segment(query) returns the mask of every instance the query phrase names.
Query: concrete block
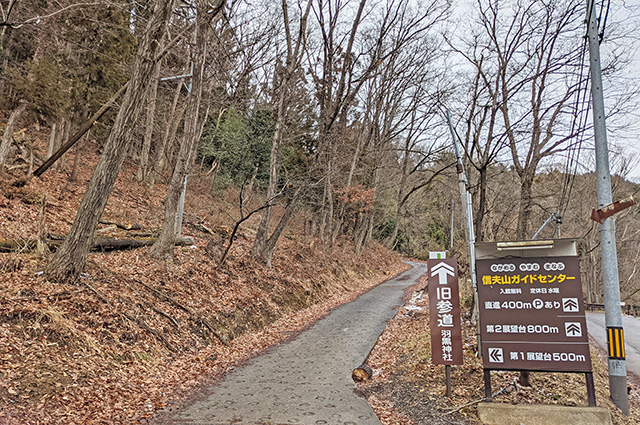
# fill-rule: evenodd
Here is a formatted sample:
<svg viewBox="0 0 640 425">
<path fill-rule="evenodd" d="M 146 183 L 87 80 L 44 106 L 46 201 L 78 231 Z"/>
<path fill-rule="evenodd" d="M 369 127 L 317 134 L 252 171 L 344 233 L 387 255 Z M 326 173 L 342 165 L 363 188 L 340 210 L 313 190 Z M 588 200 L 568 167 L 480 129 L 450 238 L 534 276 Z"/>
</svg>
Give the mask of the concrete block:
<svg viewBox="0 0 640 425">
<path fill-rule="evenodd" d="M 612 421 L 610 413 L 607 409 L 600 407 L 576 407 L 553 405 L 516 405 L 497 403 L 480 403 L 478 406 L 478 413 L 481 423 L 488 425 L 564 425 L 569 424 L 592 425 L 612 425 Z"/>
</svg>

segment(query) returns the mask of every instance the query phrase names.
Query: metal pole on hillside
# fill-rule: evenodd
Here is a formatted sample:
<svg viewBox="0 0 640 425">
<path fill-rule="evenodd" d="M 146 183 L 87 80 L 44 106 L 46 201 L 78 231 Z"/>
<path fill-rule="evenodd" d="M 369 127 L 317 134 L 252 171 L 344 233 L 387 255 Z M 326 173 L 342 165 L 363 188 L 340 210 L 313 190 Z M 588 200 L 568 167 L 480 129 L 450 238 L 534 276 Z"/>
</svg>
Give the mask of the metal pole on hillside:
<svg viewBox="0 0 640 425">
<path fill-rule="evenodd" d="M 611 180 L 609 164 L 600 58 L 598 26 L 595 9 L 594 0 L 587 0 L 587 21 L 588 29 L 587 33 L 589 46 L 590 60 L 591 88 L 595 139 L 598 204 L 600 208 L 612 203 Z M 622 319 L 616 246 L 615 237 L 615 226 L 612 216 L 603 220 L 600 226 L 601 240 L 602 270 L 604 291 L 605 321 L 608 333 L 622 336 Z M 629 410 L 627 390 L 626 367 L 623 348 L 619 353 L 610 349 L 608 362 L 610 392 L 612 400 L 625 415 L 629 415 Z M 616 338 L 622 345 L 624 338 Z M 609 341 L 610 348 L 613 341 Z"/>
<path fill-rule="evenodd" d="M 185 175 L 180 196 L 179 198 L 178 209 L 176 219 L 176 228 L 175 235 L 178 239 L 181 235 L 181 231 L 183 220 L 184 206 L 185 202 L 187 185 L 188 173 L 188 167 L 187 170 L 187 174 Z M 190 72 L 189 74 L 183 75 L 175 78 L 189 77 L 190 81 L 188 85 L 184 81 L 184 84 L 190 96 L 191 94 L 193 79 L 194 70 L 193 49 L 192 51 L 192 56 Z M 195 25 L 194 32 L 193 42 L 195 47 L 197 41 L 198 26 Z M 189 167 L 189 164 L 186 166 Z"/>
<path fill-rule="evenodd" d="M 451 216 L 450 235 L 450 242 L 449 249 L 453 249 L 454 238 L 454 234 L 453 230 L 454 224 L 454 200 L 452 197 L 451 202 Z"/>
<path fill-rule="evenodd" d="M 184 211 L 184 207 L 186 195 L 187 181 L 188 175 L 189 174 L 185 175 L 179 200 L 177 213 L 176 218 L 176 228 L 175 234 L 176 238 L 181 237 L 181 231 L 183 220 Z"/>
<path fill-rule="evenodd" d="M 457 142 L 457 138 L 451 120 L 449 111 L 447 109 L 446 114 L 457 159 L 457 170 L 459 181 L 459 186 L 461 198 L 462 209 L 466 219 L 465 224 L 470 257 L 470 272 L 472 281 L 474 297 L 474 309 L 473 314 L 474 320 L 477 319 L 478 306 L 476 274 L 475 267 L 475 242 L 471 194 L 468 190 L 468 181 L 465 174 L 461 154 Z M 478 351 L 480 354 L 480 341 L 478 338 Z"/>
</svg>

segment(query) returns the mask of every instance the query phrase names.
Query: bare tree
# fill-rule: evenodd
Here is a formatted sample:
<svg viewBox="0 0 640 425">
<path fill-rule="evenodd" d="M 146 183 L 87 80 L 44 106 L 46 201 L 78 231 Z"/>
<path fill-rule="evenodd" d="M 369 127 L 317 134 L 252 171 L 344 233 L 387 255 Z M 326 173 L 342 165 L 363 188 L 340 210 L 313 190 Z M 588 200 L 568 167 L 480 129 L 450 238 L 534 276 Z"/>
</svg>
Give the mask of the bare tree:
<svg viewBox="0 0 640 425">
<path fill-rule="evenodd" d="M 348 140 L 349 127 L 360 92 L 370 79 L 377 78 L 384 73 L 385 68 L 400 72 L 396 59 L 412 48 L 425 52 L 424 37 L 428 30 L 445 17 L 448 10 L 447 3 L 436 0 L 420 2 L 417 7 L 407 1 L 391 2 L 382 7 L 367 4 L 366 0 L 361 0 L 353 10 L 348 9 L 349 2 L 335 3 L 319 1 L 314 9 L 322 37 L 321 52 L 322 61 L 313 75 L 319 104 L 318 164 L 321 170 L 324 180 L 320 219 L 320 238 L 326 242 L 334 241 L 341 225 L 339 212 L 338 221 L 334 223 L 335 203 L 332 187 L 342 185 L 339 176 L 343 168 L 339 161 L 344 155 L 344 140 Z M 370 115 L 362 118 L 371 124 L 369 135 L 375 146 L 384 149 L 391 125 L 396 123 L 397 115 L 385 123 L 379 120 L 402 112 L 376 110 L 366 106 Z M 363 140 L 357 137 L 356 152 L 363 148 Z M 342 33 L 342 27 L 350 28 L 348 32 Z M 382 99 L 371 99 L 376 104 Z M 378 181 L 375 175 L 372 181 Z"/>
<path fill-rule="evenodd" d="M 18 105 L 12 112 L 7 122 L 0 144 L 0 166 L 3 166 L 5 164 L 10 151 L 11 145 L 13 138 L 14 129 L 17 122 L 23 114 L 27 106 L 27 102 L 21 100 Z"/>
<path fill-rule="evenodd" d="M 115 122 L 81 204 L 69 234 L 46 268 L 45 273 L 48 279 L 60 282 L 75 280 L 84 269 L 94 232 L 127 153 L 127 148 L 131 141 L 130 137 L 137 120 L 144 108 L 144 100 L 153 75 L 153 71 L 162 45 L 162 41 L 171 13 L 173 1 L 156 0 L 153 5 L 153 11 L 139 44 L 131 77 Z"/>
<path fill-rule="evenodd" d="M 473 96 L 482 103 L 474 103 L 467 124 L 467 151 L 472 164 L 480 174 L 480 213 L 484 213 L 487 165 L 495 158 L 506 140 L 515 169 L 520 179 L 519 213 L 515 238 L 521 240 L 528 239 L 532 205 L 532 186 L 538 167 L 545 159 L 571 148 L 574 138 L 585 129 L 574 123 L 576 99 L 583 85 L 583 76 L 578 72 L 582 62 L 580 32 L 583 19 L 583 4 L 578 1 L 561 2 L 557 1 L 526 3 L 516 1 L 502 2 L 491 0 L 477 0 L 477 8 L 481 33 L 473 34 L 467 44 L 466 53 L 458 49 L 475 68 L 477 89 Z M 479 139 L 481 134 L 485 134 L 482 148 Z M 498 114 L 502 123 L 495 121 Z M 482 226 L 477 226 L 480 237 Z"/>
<path fill-rule="evenodd" d="M 499 95 L 500 81 L 497 75 L 487 68 L 485 53 L 483 48 L 479 45 L 477 36 L 472 35 L 469 40 L 462 40 L 464 47 L 456 47 L 452 41 L 448 40 L 449 44 L 455 52 L 463 56 L 472 66 L 474 71 L 470 79 L 463 78 L 463 82 L 460 87 L 460 95 L 463 100 L 461 107 L 465 130 L 462 139 L 466 162 L 477 172 L 477 182 L 474 186 L 477 206 L 474 213 L 475 223 L 476 241 L 483 241 L 485 237 L 485 216 L 489 213 L 488 206 L 489 175 L 492 166 L 496 164 L 500 156 L 507 147 L 506 133 L 500 123 Z"/>
<path fill-rule="evenodd" d="M 183 80 L 178 80 L 174 92 L 173 99 L 167 113 L 167 118 L 160 142 L 156 147 L 153 157 L 153 164 L 152 169 L 149 173 L 149 181 L 151 185 L 155 184 L 156 179 L 162 174 L 166 167 L 167 162 L 166 158 L 166 154 L 168 146 L 175 138 L 177 131 L 186 109 L 186 104 L 179 106 L 183 84 Z"/>
<path fill-rule="evenodd" d="M 192 159 L 193 152 L 202 132 L 203 115 L 201 109 L 208 45 L 208 37 L 210 33 L 211 20 L 219 17 L 225 4 L 225 0 L 220 1 L 210 10 L 208 0 L 197 0 L 196 5 L 196 27 L 197 35 L 193 49 L 192 64 L 191 90 L 187 102 L 183 140 L 180 146 L 174 170 L 168 187 L 165 202 L 164 220 L 160 235 L 150 250 L 150 255 L 156 259 L 172 257 L 175 243 L 178 207 L 179 200 Z"/>
<path fill-rule="evenodd" d="M 532 185 L 539 165 L 546 158 L 568 149 L 575 138 L 584 129 L 580 126 L 572 126 L 576 96 L 583 85 L 582 76 L 577 71 L 582 61 L 580 36 L 584 17 L 583 4 L 578 1 L 560 2 L 556 1 L 527 3 L 515 2 L 504 3 L 491 0 L 478 0 L 478 10 L 481 24 L 486 36 L 487 43 L 484 52 L 496 63 L 497 100 L 514 166 L 520 179 L 520 199 L 516 238 L 521 241 L 530 238 L 529 229 L 532 204 Z"/>
<path fill-rule="evenodd" d="M 146 114 L 145 131 L 142 146 L 140 153 L 139 164 L 136 176 L 136 181 L 141 182 L 148 179 L 148 173 L 150 158 L 150 153 L 152 142 L 155 119 L 157 99 L 157 92 L 160 75 L 160 62 L 158 62 L 153 74 L 151 86 L 149 90 Z"/>
<path fill-rule="evenodd" d="M 305 46 L 307 34 L 307 23 L 312 4 L 312 0 L 299 4 L 300 14 L 298 18 L 298 29 L 296 35 L 292 34 L 289 6 L 286 0 L 282 0 L 282 6 L 286 45 L 286 57 L 284 66 L 277 64 L 276 75 L 279 81 L 276 91 L 277 95 L 275 126 L 271 147 L 269 181 L 266 196 L 270 203 L 274 199 L 280 179 L 280 171 L 282 159 L 283 139 L 286 115 L 290 100 L 290 91 L 300 77 L 300 68 L 305 50 Z M 251 253 L 254 258 L 270 267 L 273 249 L 281 231 L 269 235 L 269 229 L 272 211 L 271 205 L 267 205 L 264 210 Z M 277 226 L 276 230 L 283 228 L 286 222 Z M 287 212 L 283 217 L 290 217 L 291 212 Z M 293 208 L 291 203 L 288 208 Z"/>
</svg>

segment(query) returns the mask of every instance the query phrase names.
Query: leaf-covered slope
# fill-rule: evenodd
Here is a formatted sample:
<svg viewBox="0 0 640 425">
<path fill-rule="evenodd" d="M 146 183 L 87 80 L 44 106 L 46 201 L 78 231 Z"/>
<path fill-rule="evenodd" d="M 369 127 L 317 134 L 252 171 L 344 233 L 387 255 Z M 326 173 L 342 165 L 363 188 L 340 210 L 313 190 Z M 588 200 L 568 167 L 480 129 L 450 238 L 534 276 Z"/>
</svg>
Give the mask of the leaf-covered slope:
<svg viewBox="0 0 640 425">
<path fill-rule="evenodd" d="M 188 192 L 184 233 L 195 238 L 195 246 L 176 249 L 176 257 L 170 264 L 150 260 L 147 248 L 109 253 L 91 253 L 85 275 L 75 284 L 49 284 L 39 273 L 47 259 L 28 252 L 0 253 L 0 423 L 133 423 L 171 405 L 194 389 L 224 372 L 231 366 L 288 337 L 338 305 L 394 274 L 403 267 L 396 256 L 377 245 L 370 246 L 358 258 L 349 242 L 343 241 L 324 251 L 294 223 L 277 247 L 271 270 L 250 260 L 252 222 L 248 223 L 235 242 L 226 265 L 221 268 L 205 254 L 211 235 L 196 229 L 198 223 L 222 233 L 234 222 L 234 193 L 214 197 L 205 178 L 193 179 Z M 38 234 L 42 202 L 46 194 L 44 227 L 48 233 L 65 234 L 72 222 L 96 154 L 93 150 L 81 167 L 77 184 L 68 182 L 66 173 L 48 172 L 42 180 L 18 181 L 7 175 L 0 195 L 0 239 L 28 238 Z M 144 228 L 158 227 L 162 219 L 163 185 L 147 188 L 132 181 L 129 167 L 121 174 L 103 217 L 109 221 L 140 224 Z"/>
</svg>

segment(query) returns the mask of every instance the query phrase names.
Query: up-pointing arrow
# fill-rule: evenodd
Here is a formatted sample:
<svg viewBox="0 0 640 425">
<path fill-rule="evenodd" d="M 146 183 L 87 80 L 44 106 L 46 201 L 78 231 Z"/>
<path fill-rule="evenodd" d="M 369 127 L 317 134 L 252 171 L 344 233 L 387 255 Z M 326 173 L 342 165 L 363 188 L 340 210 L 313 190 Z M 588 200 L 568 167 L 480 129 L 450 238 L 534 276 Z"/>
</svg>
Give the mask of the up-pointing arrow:
<svg viewBox="0 0 640 425">
<path fill-rule="evenodd" d="M 579 323 L 578 323 L 569 322 L 565 324 L 566 334 L 568 336 L 582 336 L 581 327 Z"/>
<path fill-rule="evenodd" d="M 447 284 L 447 275 L 454 276 L 454 268 L 446 263 L 441 262 L 432 267 L 431 276 L 438 276 L 439 280 L 439 284 Z"/>
<path fill-rule="evenodd" d="M 570 299 L 565 302 L 565 306 L 568 308 L 575 308 L 577 307 L 577 303 L 572 299 Z"/>
</svg>

